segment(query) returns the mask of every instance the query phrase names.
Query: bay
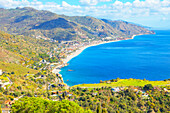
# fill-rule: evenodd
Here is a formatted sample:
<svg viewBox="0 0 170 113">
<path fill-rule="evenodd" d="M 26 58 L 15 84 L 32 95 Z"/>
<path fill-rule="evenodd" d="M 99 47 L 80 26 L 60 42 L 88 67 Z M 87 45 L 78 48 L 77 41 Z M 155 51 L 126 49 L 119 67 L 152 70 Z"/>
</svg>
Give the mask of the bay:
<svg viewBox="0 0 170 113">
<path fill-rule="evenodd" d="M 60 75 L 61 73 L 62 75 L 65 83 L 71 86 L 78 84 L 89 83 L 99 83 L 100 80 L 106 80 L 115 79 L 118 77 L 122 79 L 129 78 L 141 79 L 154 80 L 162 80 L 170 78 L 170 30 L 155 30 L 156 34 L 150 35 L 145 35 L 135 36 L 134 39 L 130 40 L 126 40 L 115 42 L 100 45 L 87 48 L 81 54 L 69 61 L 69 65 L 61 69 Z M 69 70 L 74 70 L 72 71 L 67 71 Z"/>
</svg>

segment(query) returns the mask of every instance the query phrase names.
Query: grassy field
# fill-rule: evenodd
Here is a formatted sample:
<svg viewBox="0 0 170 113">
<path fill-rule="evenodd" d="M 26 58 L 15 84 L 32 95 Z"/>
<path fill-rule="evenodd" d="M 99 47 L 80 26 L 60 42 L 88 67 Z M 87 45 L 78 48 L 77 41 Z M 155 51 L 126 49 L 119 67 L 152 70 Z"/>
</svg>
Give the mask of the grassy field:
<svg viewBox="0 0 170 113">
<path fill-rule="evenodd" d="M 3 72 L 4 71 L 8 73 L 14 72 L 16 75 L 23 75 L 28 74 L 29 71 L 29 74 L 35 74 L 39 72 L 36 70 L 31 69 L 29 68 L 23 67 L 23 66 L 11 63 L 8 63 L 0 62 L 0 70 L 1 68 Z"/>
<path fill-rule="evenodd" d="M 170 85 L 170 81 L 150 81 L 146 80 L 134 79 L 121 79 L 116 82 L 106 83 L 91 84 L 83 84 L 72 86 L 73 87 L 79 87 L 94 88 L 99 88 L 105 86 L 115 87 L 128 86 L 143 86 L 147 84 L 152 84 L 154 86 L 161 86 Z"/>
</svg>

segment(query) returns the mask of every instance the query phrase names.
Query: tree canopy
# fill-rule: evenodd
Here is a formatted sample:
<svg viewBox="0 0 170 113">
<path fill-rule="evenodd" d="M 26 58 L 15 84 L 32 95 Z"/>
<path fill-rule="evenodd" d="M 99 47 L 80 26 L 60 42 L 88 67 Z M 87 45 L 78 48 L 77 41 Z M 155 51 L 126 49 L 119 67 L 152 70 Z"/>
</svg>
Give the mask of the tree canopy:
<svg viewBox="0 0 170 113">
<path fill-rule="evenodd" d="M 77 103 L 66 100 L 60 101 L 54 101 L 48 100 L 41 98 L 29 97 L 25 97 L 23 98 L 22 98 L 15 102 L 16 103 L 12 105 L 12 113 L 34 113 L 32 112 L 37 113 L 91 113 L 91 111 L 89 110 L 85 110 L 77 104 Z"/>
</svg>

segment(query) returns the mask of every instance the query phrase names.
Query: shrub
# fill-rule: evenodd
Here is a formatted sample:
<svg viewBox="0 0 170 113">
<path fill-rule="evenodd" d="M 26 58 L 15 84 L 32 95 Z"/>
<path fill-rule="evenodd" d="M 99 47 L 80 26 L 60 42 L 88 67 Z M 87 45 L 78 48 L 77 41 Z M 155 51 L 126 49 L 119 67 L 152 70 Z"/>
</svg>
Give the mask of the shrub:
<svg viewBox="0 0 170 113">
<path fill-rule="evenodd" d="M 152 90 L 153 88 L 152 84 L 148 84 L 144 86 L 143 89 L 146 90 Z"/>
</svg>

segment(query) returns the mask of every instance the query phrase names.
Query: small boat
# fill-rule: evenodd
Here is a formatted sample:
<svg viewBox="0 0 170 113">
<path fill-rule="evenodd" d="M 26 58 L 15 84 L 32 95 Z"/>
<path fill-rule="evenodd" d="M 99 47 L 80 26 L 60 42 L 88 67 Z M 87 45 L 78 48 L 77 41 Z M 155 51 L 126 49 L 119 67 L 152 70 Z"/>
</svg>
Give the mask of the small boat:
<svg viewBox="0 0 170 113">
<path fill-rule="evenodd" d="M 68 71 L 73 71 L 75 70 L 68 69 Z"/>
</svg>

